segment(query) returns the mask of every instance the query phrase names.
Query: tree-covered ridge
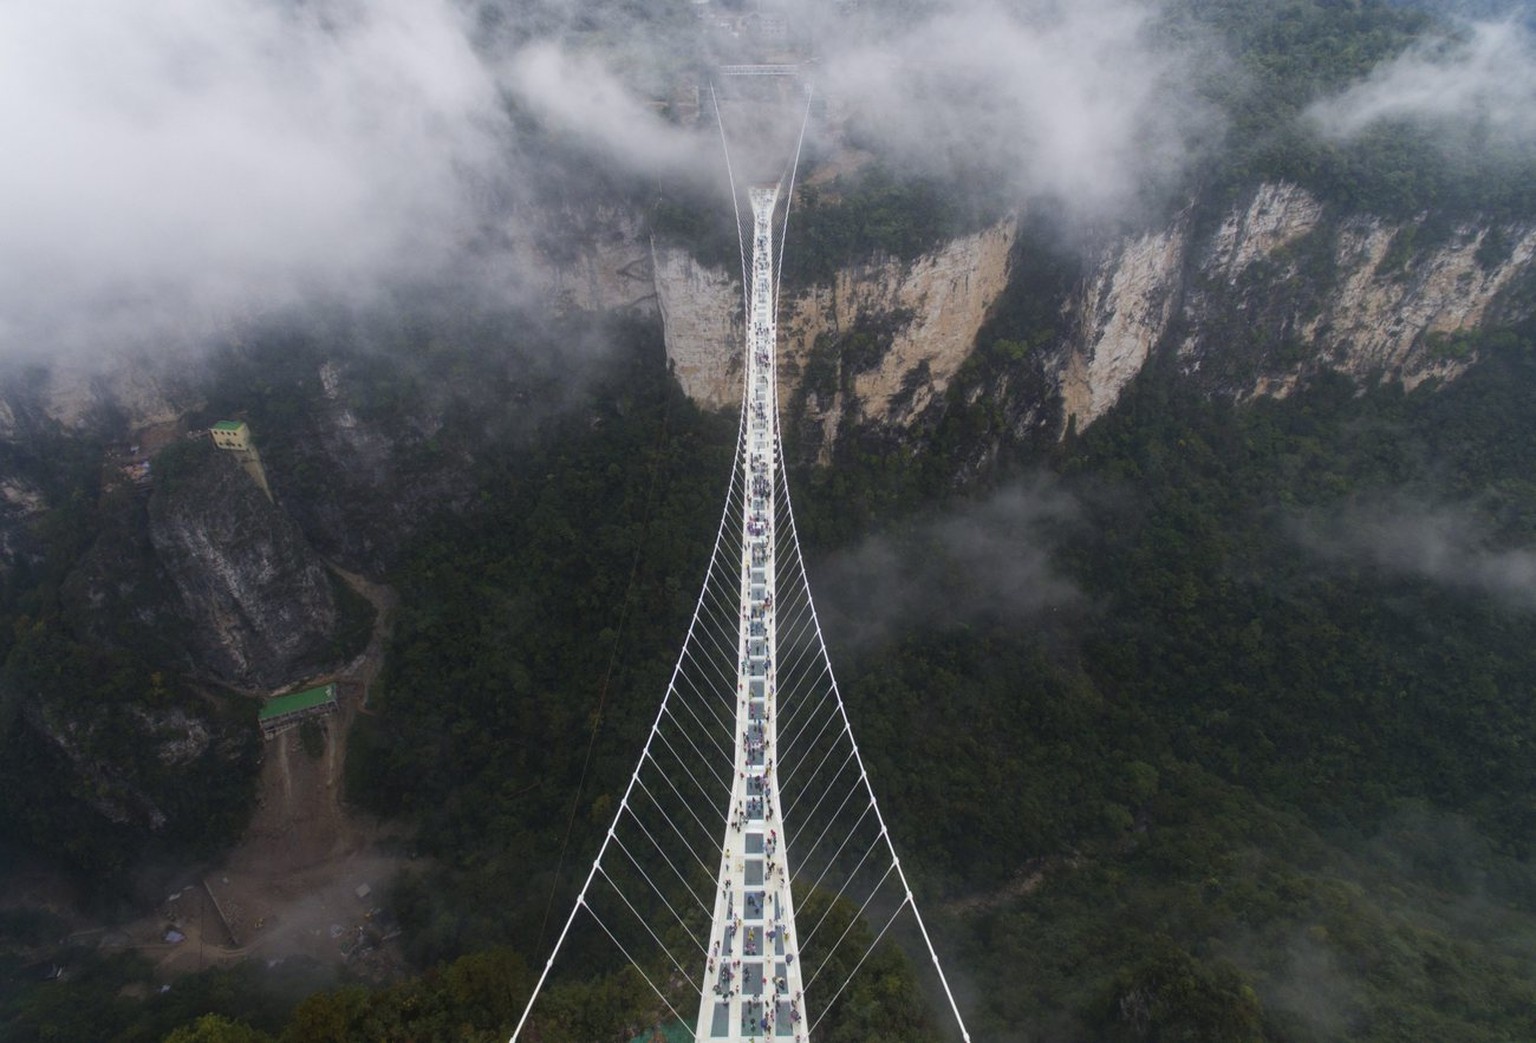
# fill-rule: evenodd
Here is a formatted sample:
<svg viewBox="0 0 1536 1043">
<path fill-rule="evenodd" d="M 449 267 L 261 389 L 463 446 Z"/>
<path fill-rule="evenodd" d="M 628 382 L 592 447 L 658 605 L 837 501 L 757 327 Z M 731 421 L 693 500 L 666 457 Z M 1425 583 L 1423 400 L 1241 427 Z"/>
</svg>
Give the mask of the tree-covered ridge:
<svg viewBox="0 0 1536 1043">
<path fill-rule="evenodd" d="M 1507 554 L 1530 546 L 1536 508 L 1528 475 L 1536 445 L 1521 413 L 1536 383 L 1536 355 L 1521 334 L 1449 389 L 1365 394 L 1329 377 L 1291 399 L 1238 408 L 1185 395 L 1167 374 L 1149 373 L 1122 406 L 1067 449 L 1049 482 L 1078 508 L 1034 535 L 1080 595 L 1042 614 L 977 613 L 951 625 L 892 626 L 883 642 L 833 650 L 873 779 L 946 951 L 976 988 L 966 996 L 973 1031 L 994 1039 L 1503 1040 L 1530 1036 L 1533 986 L 1522 942 L 1536 916 L 1527 822 L 1535 792 L 1525 680 L 1536 674 L 1536 618 L 1517 592 L 1457 582 L 1342 540 L 1362 504 L 1462 504 L 1481 518 L 1467 553 Z M 668 610 L 668 576 L 698 565 L 729 438 L 668 391 L 654 398 L 655 355 L 642 351 L 624 377 L 554 443 L 565 470 L 514 468 L 499 485 L 510 506 L 483 529 L 452 526 L 423 541 L 413 569 L 416 599 L 372 748 L 354 780 L 416 814 L 440 869 L 410 878 L 394 899 L 417 956 L 429 965 L 503 941 L 533 960 L 598 701 L 607 698 L 558 896 L 591 851 L 656 694 L 646 689 L 672 652 L 663 623 L 613 625 L 625 586 L 664 614 L 685 611 L 686 590 Z M 365 1007 L 355 992 L 318 997 L 294 1017 L 327 1018 L 339 1039 L 377 1038 L 388 1017 L 442 1039 L 420 1019 L 443 1002 L 427 978 L 408 1015 L 387 993 Z M 598 948 L 578 960 L 554 1010 L 608 1010 L 616 1033 L 647 1017 L 649 992 L 584 978 L 608 958 Z M 921 511 L 887 536 L 939 541 Z M 676 547 L 647 565 L 657 527 L 677 523 Z M 811 515 L 837 509 L 824 488 L 798 498 Z M 649 468 L 609 470 L 636 452 Z M 605 698 L 601 684 L 616 642 L 619 651 Z"/>
<path fill-rule="evenodd" d="M 1507 221 L 1529 216 L 1536 201 L 1530 186 L 1536 157 L 1529 142 L 1502 144 L 1471 136 L 1461 148 L 1451 148 L 1446 135 L 1467 129 L 1402 118 L 1383 118 L 1350 137 L 1331 138 L 1310 111 L 1313 106 L 1350 88 L 1412 47 L 1439 40 L 1462 41 L 1468 30 L 1437 5 L 1404 5 L 1375 0 L 1354 3 L 1296 0 L 1271 5 L 1230 0 L 1220 3 L 1176 3 L 1169 6 L 1166 27 L 1171 39 L 1196 45 L 1210 33 L 1232 62 L 1216 62 L 1202 72 L 1201 93 L 1215 104 L 1227 126 L 1205 175 L 1234 192 L 1258 180 L 1291 180 L 1349 211 L 1408 217 L 1433 208 L 1441 217 L 1478 215 Z"/>
<path fill-rule="evenodd" d="M 1010 974 L 1029 985 L 991 1007 L 1000 1038 L 1085 1038 L 1300 1039 L 1525 1038 L 1533 989 L 1519 940 L 1531 923 L 1530 815 L 1536 783 L 1528 689 L 1536 628 L 1529 588 L 1493 581 L 1480 558 L 1519 568 L 1533 541 L 1532 430 L 1523 417 L 1536 379 L 1536 356 L 1523 336 L 1448 390 L 1358 394 L 1346 380 L 1328 378 L 1293 399 L 1239 408 L 1190 396 L 1166 375 L 1148 374 L 1133 395 L 1078 443 L 1057 478 L 1080 506 L 1080 524 L 1036 533 L 1082 596 L 1042 617 L 970 617 L 936 634 L 933 620 L 857 659 L 849 699 L 905 849 L 938 854 L 929 886 L 997 889 L 999 899 L 980 907 L 958 896 L 979 959 L 1005 947 Z M 1412 549 L 1426 517 L 1439 541 L 1423 547 L 1425 558 L 1377 553 L 1370 540 Z M 1439 507 L 1449 502 L 1478 516 L 1447 533 Z M 1321 1015 L 1298 996 L 1308 978 L 1327 995 Z M 1373 506 L 1385 503 L 1398 529 L 1383 529 Z M 1468 565 L 1460 577 L 1437 567 L 1447 556 Z"/>
</svg>

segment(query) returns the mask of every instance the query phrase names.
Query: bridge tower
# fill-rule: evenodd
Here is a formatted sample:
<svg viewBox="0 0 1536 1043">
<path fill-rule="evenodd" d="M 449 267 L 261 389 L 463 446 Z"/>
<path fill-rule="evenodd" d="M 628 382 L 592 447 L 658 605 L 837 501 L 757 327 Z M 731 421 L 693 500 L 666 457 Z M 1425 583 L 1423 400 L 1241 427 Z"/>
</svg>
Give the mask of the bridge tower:
<svg viewBox="0 0 1536 1043">
<path fill-rule="evenodd" d="M 777 409 L 775 371 L 776 297 L 772 224 L 778 198 L 778 187 L 752 188 L 749 194 L 753 217 L 751 279 L 745 367 L 746 390 L 742 484 L 739 652 L 736 692 L 734 763 L 729 820 L 722 843 L 707 961 L 695 1038 L 743 1043 L 767 1038 L 804 1036 L 805 1013 L 786 832 L 775 755 L 778 718 L 776 695 L 777 624 L 774 604 L 776 569 L 775 494 Z"/>
</svg>

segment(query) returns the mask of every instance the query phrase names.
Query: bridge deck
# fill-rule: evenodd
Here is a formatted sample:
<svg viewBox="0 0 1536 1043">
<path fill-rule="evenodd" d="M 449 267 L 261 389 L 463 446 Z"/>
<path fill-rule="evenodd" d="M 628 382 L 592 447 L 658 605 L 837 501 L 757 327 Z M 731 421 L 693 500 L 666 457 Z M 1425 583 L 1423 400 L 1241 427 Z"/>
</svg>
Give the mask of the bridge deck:
<svg viewBox="0 0 1536 1043">
<path fill-rule="evenodd" d="M 775 478 L 777 467 L 775 352 L 776 336 L 776 288 L 773 281 L 773 220 L 778 190 L 754 188 L 750 192 L 754 218 L 752 278 L 746 356 L 745 451 L 742 455 L 743 506 L 734 777 L 722 853 L 696 1036 L 699 1041 L 743 1042 L 782 1039 L 805 1039 L 805 1009 L 787 849 L 774 754 L 777 736 L 775 570 Z"/>
</svg>

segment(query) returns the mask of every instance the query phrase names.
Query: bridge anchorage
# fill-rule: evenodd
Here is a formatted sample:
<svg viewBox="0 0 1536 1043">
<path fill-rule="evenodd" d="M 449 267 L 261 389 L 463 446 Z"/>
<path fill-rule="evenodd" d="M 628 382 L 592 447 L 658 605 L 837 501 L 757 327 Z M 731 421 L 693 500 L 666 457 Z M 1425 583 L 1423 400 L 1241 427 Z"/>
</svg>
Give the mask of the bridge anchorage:
<svg viewBox="0 0 1536 1043">
<path fill-rule="evenodd" d="M 970 1040 L 878 806 L 825 650 L 795 529 L 783 459 L 776 386 L 777 304 L 783 242 L 799 147 L 778 183 L 749 188 L 750 238 L 741 240 L 746 328 L 743 393 L 736 455 L 710 565 L 674 672 L 619 807 L 511 1040 L 538 1023 L 532 1012 L 577 921 L 590 918 L 655 993 L 660 1011 L 699 1043 L 808 1042 L 897 922 L 910 943 L 926 950 L 959 1037 Z"/>
</svg>

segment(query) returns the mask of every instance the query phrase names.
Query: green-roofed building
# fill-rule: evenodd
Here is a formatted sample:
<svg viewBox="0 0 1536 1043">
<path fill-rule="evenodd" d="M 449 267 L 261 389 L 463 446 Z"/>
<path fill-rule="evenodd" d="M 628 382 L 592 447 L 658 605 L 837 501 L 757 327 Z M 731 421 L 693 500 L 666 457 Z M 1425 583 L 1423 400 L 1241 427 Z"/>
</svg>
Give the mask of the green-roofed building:
<svg viewBox="0 0 1536 1043">
<path fill-rule="evenodd" d="M 233 450 L 247 450 L 251 448 L 249 427 L 244 421 L 222 420 L 215 423 L 210 429 L 211 438 L 219 448 Z"/>
<path fill-rule="evenodd" d="M 272 698 L 262 708 L 259 714 L 259 722 L 264 738 L 270 739 L 295 726 L 305 719 L 334 713 L 339 707 L 335 682 L 324 686 Z"/>
<path fill-rule="evenodd" d="M 239 420 L 219 420 L 209 428 L 209 435 L 215 446 L 229 452 L 237 458 L 244 469 L 257 484 L 270 501 L 273 497 L 264 467 L 247 423 Z"/>
</svg>

